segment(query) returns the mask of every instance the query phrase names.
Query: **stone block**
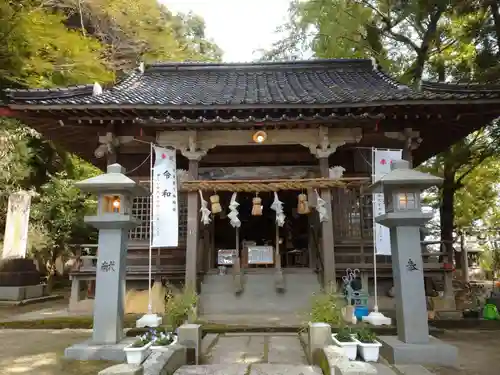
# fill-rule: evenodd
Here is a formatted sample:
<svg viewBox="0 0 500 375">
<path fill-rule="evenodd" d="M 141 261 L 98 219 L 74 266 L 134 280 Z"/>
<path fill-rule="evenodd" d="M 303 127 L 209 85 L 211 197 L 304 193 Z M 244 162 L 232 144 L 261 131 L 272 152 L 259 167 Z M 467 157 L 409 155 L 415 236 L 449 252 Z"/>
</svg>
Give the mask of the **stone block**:
<svg viewBox="0 0 500 375">
<path fill-rule="evenodd" d="M 349 360 L 344 349 L 340 347 L 334 345 L 330 345 L 316 350 L 313 354 L 312 361 L 313 364 L 320 367 L 325 371 L 327 366 L 329 368 L 332 374 L 336 365 L 344 362 L 348 362 Z"/>
<path fill-rule="evenodd" d="M 184 324 L 178 328 L 178 342 L 189 350 L 190 349 L 194 349 L 195 353 L 195 364 L 199 364 L 202 353 L 202 326 L 198 324 Z"/>
<path fill-rule="evenodd" d="M 143 375 L 143 367 L 139 365 L 119 364 L 107 368 L 99 372 L 98 375 Z"/>
<path fill-rule="evenodd" d="M 334 368 L 336 370 L 331 374 L 340 375 L 377 375 L 377 370 L 372 364 L 364 362 L 354 361 L 346 361 L 338 363 Z"/>
<path fill-rule="evenodd" d="M 171 375 L 178 369 L 186 364 L 186 348 L 180 345 L 173 345 L 161 351 L 153 351 L 143 364 L 144 370 L 144 375 Z"/>
<path fill-rule="evenodd" d="M 381 356 L 386 359 L 389 363 L 396 364 L 408 364 L 433 365 L 455 367 L 458 360 L 458 349 L 455 347 L 429 335 L 429 342 L 425 344 L 408 344 L 399 340 L 396 336 L 379 336 L 379 340 L 382 344 L 380 351 Z"/>
<path fill-rule="evenodd" d="M 25 299 L 29 299 L 38 298 L 42 297 L 44 294 L 44 285 L 40 284 L 37 285 L 25 286 Z"/>
<path fill-rule="evenodd" d="M 313 356 L 313 353 L 318 349 L 320 349 L 333 343 L 331 336 L 331 326 L 326 323 L 309 323 L 308 330 L 308 357 L 310 360 Z"/>
<path fill-rule="evenodd" d="M 124 350 L 125 346 L 132 344 L 135 339 L 133 338 L 127 338 L 116 344 L 106 345 L 95 344 L 90 340 L 75 344 L 65 349 L 64 356 L 68 359 L 81 360 L 85 361 L 92 360 L 105 360 L 109 361 L 122 362 L 126 361 L 126 356 Z"/>
<path fill-rule="evenodd" d="M 1 287 L 0 288 L 0 300 L 16 301 L 20 301 L 25 299 L 26 289 L 25 287 L 11 286 L 3 286 Z"/>
<path fill-rule="evenodd" d="M 432 310 L 437 311 L 435 312 L 444 311 L 454 310 L 456 309 L 456 305 L 455 298 L 453 297 L 429 297 Z"/>
</svg>

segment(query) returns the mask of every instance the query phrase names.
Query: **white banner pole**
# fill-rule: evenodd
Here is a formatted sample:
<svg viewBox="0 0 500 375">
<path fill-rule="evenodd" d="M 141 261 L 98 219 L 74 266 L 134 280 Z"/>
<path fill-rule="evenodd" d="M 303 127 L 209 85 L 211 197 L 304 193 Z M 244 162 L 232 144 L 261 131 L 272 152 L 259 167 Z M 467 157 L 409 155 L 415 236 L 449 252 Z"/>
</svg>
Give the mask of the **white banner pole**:
<svg viewBox="0 0 500 375">
<path fill-rule="evenodd" d="M 148 314 L 152 315 L 152 288 L 151 284 L 152 276 L 152 256 L 153 230 L 153 179 L 153 143 L 150 143 L 150 215 L 149 238 L 149 243 L 148 276 Z"/>
<path fill-rule="evenodd" d="M 373 241 L 373 265 L 374 287 L 374 312 L 378 313 L 378 293 L 377 286 L 378 288 L 377 277 L 377 242 L 376 229 L 375 214 L 372 215 L 374 232 Z M 375 181 L 375 148 L 372 148 L 372 185 Z M 372 210 L 374 205 L 372 202 Z M 372 197 L 373 200 L 373 194 Z"/>
</svg>

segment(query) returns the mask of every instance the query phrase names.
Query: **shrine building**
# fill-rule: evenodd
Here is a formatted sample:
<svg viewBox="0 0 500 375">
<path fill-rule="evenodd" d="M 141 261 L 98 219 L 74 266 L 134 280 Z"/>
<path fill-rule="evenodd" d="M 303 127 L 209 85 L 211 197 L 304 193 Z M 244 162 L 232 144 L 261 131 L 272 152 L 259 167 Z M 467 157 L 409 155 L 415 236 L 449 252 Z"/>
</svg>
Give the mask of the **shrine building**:
<svg viewBox="0 0 500 375">
<path fill-rule="evenodd" d="M 60 146 L 104 170 L 107 164 L 118 163 L 125 167 L 128 176 L 147 186 L 150 178 L 150 143 L 177 149 L 177 171 L 186 171 L 180 179 L 178 199 L 179 209 L 179 247 L 153 249 L 153 275 L 155 279 L 180 280 L 198 287 L 202 295 L 202 312 L 215 314 L 232 302 L 236 314 L 239 302 L 231 300 L 232 282 L 218 275 L 223 258 L 236 249 L 240 267 L 231 267 L 226 257 L 228 275 L 244 272 L 246 276 L 242 293 L 258 293 L 253 290 L 279 267 L 286 278 L 285 292 L 298 300 L 320 287 L 341 279 L 347 269 L 359 269 L 364 284 L 368 285 L 373 275 L 373 219 L 372 196 L 364 192 L 372 180 L 372 148 L 401 149 L 403 157 L 415 167 L 500 116 L 500 86 L 423 82 L 418 90 L 397 82 L 370 60 L 340 60 L 246 63 L 162 63 L 142 65 L 114 86 L 100 88 L 98 84 L 49 89 L 9 90 L 3 112 L 20 120 Z M 136 197 L 132 213 L 144 222 L 129 233 L 127 282 L 147 288 L 150 197 Z M 441 278 L 451 274 L 446 253 L 434 252 L 422 246 L 425 276 Z M 207 226 L 200 222 L 200 190 L 209 203 L 212 195 L 218 195 L 222 209 Z M 381 294 L 387 292 L 392 276 L 390 256 L 377 256 L 378 276 L 389 281 L 380 284 Z M 238 232 L 229 225 L 228 207 L 232 192 L 237 192 L 241 225 Z M 284 226 L 276 229 L 275 212 L 270 209 L 276 191 L 283 204 L 286 221 Z M 72 272 L 73 279 L 84 280 L 95 278 L 96 268 L 82 268 Z M 315 207 L 316 190 L 325 203 L 328 219 L 320 222 Z M 298 212 L 299 194 L 306 194 L 310 213 Z M 263 215 L 252 215 L 253 200 L 257 196 L 262 199 Z M 258 312 L 271 306 L 247 303 L 241 310 Z M 338 166 L 344 171 L 340 178 L 331 179 L 331 168 Z M 272 299 L 277 295 L 271 285 L 261 290 Z M 280 311 L 301 307 L 285 300 Z M 203 305 L 204 294 L 213 293 L 214 302 Z M 253 247 L 261 250 L 261 259 L 249 254 Z M 217 293 L 227 297 L 218 300 Z"/>
</svg>

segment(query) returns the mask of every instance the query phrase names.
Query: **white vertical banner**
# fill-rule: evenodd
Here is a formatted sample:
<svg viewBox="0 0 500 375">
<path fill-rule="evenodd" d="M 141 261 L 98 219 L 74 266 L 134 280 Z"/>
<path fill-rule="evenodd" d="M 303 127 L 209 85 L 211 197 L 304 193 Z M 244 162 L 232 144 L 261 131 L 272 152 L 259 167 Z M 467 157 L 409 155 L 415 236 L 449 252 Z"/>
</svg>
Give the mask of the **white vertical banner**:
<svg viewBox="0 0 500 375">
<path fill-rule="evenodd" d="M 373 149 L 372 162 L 372 181 L 373 183 L 377 181 L 391 170 L 391 165 L 394 160 L 402 160 L 402 150 Z M 390 229 L 374 222 L 374 234 L 373 232 L 375 251 L 377 255 L 391 255 Z M 385 214 L 385 205 L 383 193 L 376 193 L 372 195 L 373 216 L 374 220 L 378 216 Z"/>
<path fill-rule="evenodd" d="M 152 240 L 151 247 L 178 247 L 178 209 L 177 186 L 176 159 L 176 150 L 153 146 L 155 156 L 154 163 L 152 170 L 152 227 Z"/>
<path fill-rule="evenodd" d="M 8 201 L 8 207 L 2 255 L 2 259 L 13 257 L 17 257 L 24 258 L 26 255 L 30 210 L 31 198 L 30 194 L 24 191 L 11 194 Z"/>
</svg>

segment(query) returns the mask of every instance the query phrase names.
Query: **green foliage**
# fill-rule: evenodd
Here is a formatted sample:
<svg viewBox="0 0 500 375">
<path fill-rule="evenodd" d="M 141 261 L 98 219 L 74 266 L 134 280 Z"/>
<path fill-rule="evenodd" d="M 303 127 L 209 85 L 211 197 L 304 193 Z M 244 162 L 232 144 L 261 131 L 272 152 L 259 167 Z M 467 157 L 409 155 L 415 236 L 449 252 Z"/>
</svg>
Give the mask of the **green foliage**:
<svg viewBox="0 0 500 375">
<path fill-rule="evenodd" d="M 344 326 L 338 331 L 335 337 L 338 341 L 343 342 L 350 342 L 354 341 L 352 336 L 354 332 L 352 331 L 350 327 L 346 326 Z"/>
<path fill-rule="evenodd" d="M 332 287 L 322 292 L 313 295 L 311 302 L 311 308 L 307 315 L 307 322 L 320 323 L 326 323 L 332 326 L 338 326 L 343 324 L 342 309 L 344 302 L 335 292 Z"/>
<path fill-rule="evenodd" d="M 361 328 L 356 331 L 356 336 L 358 340 L 362 343 L 375 343 L 376 341 L 376 335 L 372 330 L 365 326 Z"/>
<path fill-rule="evenodd" d="M 221 50 L 205 37 L 205 25 L 203 19 L 193 14 L 174 16 L 155 0 L 19 0 L 15 1 L 0 1 L 0 88 L 51 87 L 98 82 L 109 83 L 140 61 L 150 62 L 160 60 L 220 60 Z M 0 117 L 0 241 L 3 235 L 9 194 L 21 190 L 28 190 L 33 193 L 28 243 L 28 251 L 47 267 L 49 278 L 54 274 L 55 261 L 59 256 L 69 254 L 71 250 L 70 244 L 87 243 L 94 240 L 94 232 L 83 223 L 83 216 L 95 207 L 95 200 L 74 188 L 74 182 L 102 173 L 91 165 L 48 141 L 34 131 L 15 121 Z"/>
<path fill-rule="evenodd" d="M 171 327 L 174 331 L 186 321 L 191 322 L 196 321 L 196 310 L 198 302 L 198 296 L 194 289 L 185 287 L 181 291 L 171 285 L 167 287 L 169 290 L 166 297 L 165 312 L 165 317 L 167 325 Z"/>
</svg>

